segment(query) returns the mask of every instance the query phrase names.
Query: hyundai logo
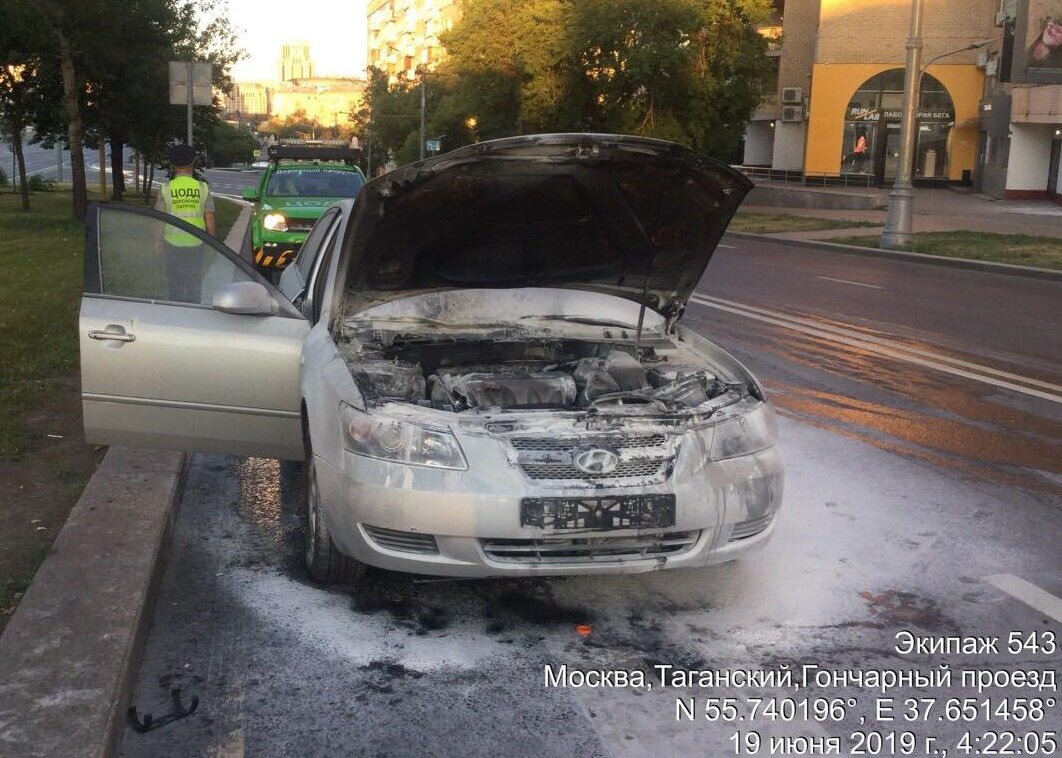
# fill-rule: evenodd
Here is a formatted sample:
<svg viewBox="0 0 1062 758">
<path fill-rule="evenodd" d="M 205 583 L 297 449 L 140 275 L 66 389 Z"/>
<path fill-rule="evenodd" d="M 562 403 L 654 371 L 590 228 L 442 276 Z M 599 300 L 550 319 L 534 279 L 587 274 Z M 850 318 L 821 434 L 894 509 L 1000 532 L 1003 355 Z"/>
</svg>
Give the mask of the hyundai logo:
<svg viewBox="0 0 1062 758">
<path fill-rule="evenodd" d="M 606 475 L 616 470 L 620 462 L 619 455 L 611 450 L 595 447 L 576 450 L 573 460 L 575 467 L 585 473 L 595 475 Z"/>
</svg>

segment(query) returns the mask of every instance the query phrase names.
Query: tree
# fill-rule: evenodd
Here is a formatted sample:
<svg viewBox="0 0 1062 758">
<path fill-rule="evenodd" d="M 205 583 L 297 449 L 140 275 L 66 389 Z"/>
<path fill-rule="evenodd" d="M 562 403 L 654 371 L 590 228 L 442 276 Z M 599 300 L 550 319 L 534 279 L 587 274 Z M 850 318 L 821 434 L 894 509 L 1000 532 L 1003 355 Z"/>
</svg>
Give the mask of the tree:
<svg viewBox="0 0 1062 758">
<path fill-rule="evenodd" d="M 445 90 L 430 117 L 430 130 L 446 132 L 450 146 L 484 138 L 543 131 L 609 131 L 672 139 L 719 157 L 728 157 L 744 131 L 748 117 L 761 99 L 770 68 L 766 42 L 755 29 L 771 17 L 773 0 L 467 0 L 462 21 L 441 38 L 450 56 L 439 73 L 445 74 Z M 471 115 L 477 121 L 476 129 L 461 128 Z"/>
<path fill-rule="evenodd" d="M 131 144 L 141 153 L 158 161 L 168 142 L 184 135 L 183 111 L 168 102 L 168 60 L 205 60 L 214 64 L 214 84 L 223 89 L 231 84 L 227 70 L 241 55 L 221 0 L 29 0 L 45 19 L 53 35 L 58 67 L 54 81 L 62 81 L 62 90 L 52 87 L 49 97 L 43 98 L 35 121 L 41 139 L 53 139 L 65 130 L 67 144 L 71 146 L 74 214 L 83 220 L 87 195 L 81 146 L 109 142 L 111 149 L 113 197 L 120 198 L 124 187 L 122 157 L 125 144 Z M 205 139 L 217 123 L 218 103 L 211 108 L 197 108 L 195 116 L 197 139 Z M 204 24 L 205 15 L 213 19 Z"/>
<path fill-rule="evenodd" d="M 209 137 L 208 153 L 211 165 L 220 166 L 226 166 L 236 163 L 249 163 L 254 160 L 258 149 L 258 141 L 248 132 L 233 126 L 225 122 L 221 121 L 216 124 Z"/>
<path fill-rule="evenodd" d="M 316 137 L 324 129 L 321 124 L 308 116 L 304 110 L 299 109 L 282 119 L 275 117 L 261 123 L 258 128 L 259 133 L 274 136 L 278 139 L 304 139 Z"/>
<path fill-rule="evenodd" d="M 0 130 L 9 138 L 16 160 L 18 177 L 21 188 L 23 210 L 29 210 L 30 204 L 23 146 L 23 132 L 32 120 L 41 67 L 41 51 L 45 45 L 44 28 L 34 10 L 21 0 L 0 0 L 0 16 L 6 21 L 0 28 Z"/>
</svg>

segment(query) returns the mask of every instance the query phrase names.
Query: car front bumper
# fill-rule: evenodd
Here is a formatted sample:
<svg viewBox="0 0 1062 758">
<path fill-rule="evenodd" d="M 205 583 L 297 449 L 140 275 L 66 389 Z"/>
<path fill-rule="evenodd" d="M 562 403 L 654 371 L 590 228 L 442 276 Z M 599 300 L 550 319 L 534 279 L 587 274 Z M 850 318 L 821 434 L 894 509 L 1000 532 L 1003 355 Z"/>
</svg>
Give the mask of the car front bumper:
<svg viewBox="0 0 1062 758">
<path fill-rule="evenodd" d="M 498 444 L 471 444 L 461 440 L 471 467 L 468 471 L 448 471 L 407 466 L 344 453 L 341 468 L 318 456 L 315 461 L 325 520 L 339 550 L 367 564 L 401 572 L 468 577 L 632 573 L 687 567 L 699 567 L 733 560 L 764 545 L 773 534 L 783 489 L 783 467 L 776 448 L 725 461 L 705 462 L 693 450 L 681 450 L 672 474 L 663 484 L 607 489 L 541 487 L 507 462 Z M 633 494 L 674 494 L 676 498 L 675 524 L 665 529 L 634 529 L 588 532 L 560 531 L 520 525 L 521 500 L 526 497 L 593 497 Z"/>
<path fill-rule="evenodd" d="M 261 243 L 253 252 L 254 262 L 259 269 L 265 271 L 282 271 L 296 256 L 309 232 L 301 231 L 299 232 L 264 232 Z"/>
</svg>

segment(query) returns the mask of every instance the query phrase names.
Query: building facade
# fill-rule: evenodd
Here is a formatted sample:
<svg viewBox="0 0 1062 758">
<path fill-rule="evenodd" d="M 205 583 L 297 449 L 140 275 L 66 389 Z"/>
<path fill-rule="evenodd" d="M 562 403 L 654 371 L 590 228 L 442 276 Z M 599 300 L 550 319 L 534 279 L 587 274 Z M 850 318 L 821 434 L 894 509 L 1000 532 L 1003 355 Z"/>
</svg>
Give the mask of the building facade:
<svg viewBox="0 0 1062 758">
<path fill-rule="evenodd" d="M 282 44 L 280 58 L 278 64 L 278 81 L 283 83 L 295 80 L 310 79 L 314 77 L 314 69 L 310 51 L 309 42 L 301 41 Z"/>
<path fill-rule="evenodd" d="M 919 102 L 915 179 L 922 183 L 961 182 L 1000 199 L 1062 198 L 1062 0 L 924 0 L 923 59 L 925 70 Z M 912 4 L 910 0 L 789 0 L 778 4 L 782 16 L 783 42 L 771 52 L 778 57 L 778 88 L 753 115 L 746 133 L 744 164 L 812 177 L 888 186 L 898 172 L 905 50 Z"/>
<path fill-rule="evenodd" d="M 298 80 L 279 85 L 272 92 L 270 117 L 282 119 L 301 111 L 310 119 L 326 127 L 331 127 L 346 123 L 362 106 L 366 81 L 344 78 L 315 78 Z"/>
<path fill-rule="evenodd" d="M 224 100 L 224 112 L 226 116 L 247 120 L 260 120 L 268 117 L 272 110 L 272 94 L 276 85 L 259 82 L 239 82 L 234 84 Z"/>
<path fill-rule="evenodd" d="M 368 64 L 384 71 L 391 82 L 415 79 L 418 69 L 432 70 L 446 54 L 438 36 L 453 28 L 462 15 L 458 0 L 369 0 L 367 8 L 368 22 Z"/>
<path fill-rule="evenodd" d="M 761 107 L 747 130 L 744 163 L 808 176 L 849 180 L 879 186 L 892 183 L 898 171 L 906 42 L 909 35 L 911 0 L 787 0 L 782 7 L 783 25 L 777 96 L 768 108 Z M 919 126 L 915 164 L 917 182 L 972 182 L 978 162 L 981 103 L 984 94 L 988 51 L 968 48 L 991 37 L 1000 0 L 924 0 L 923 61 L 928 63 L 919 102 Z"/>
</svg>

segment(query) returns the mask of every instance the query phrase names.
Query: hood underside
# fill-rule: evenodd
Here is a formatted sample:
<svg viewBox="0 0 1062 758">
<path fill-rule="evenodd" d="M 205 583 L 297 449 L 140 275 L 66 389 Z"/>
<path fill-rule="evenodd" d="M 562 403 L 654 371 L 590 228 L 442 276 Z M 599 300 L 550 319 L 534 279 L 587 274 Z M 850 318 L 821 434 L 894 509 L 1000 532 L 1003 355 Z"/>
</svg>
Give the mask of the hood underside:
<svg viewBox="0 0 1062 758">
<path fill-rule="evenodd" d="M 481 143 L 399 169 L 365 185 L 357 202 L 349 244 L 345 312 L 350 313 L 416 293 L 472 288 L 558 287 L 603 292 L 633 300 L 667 316 L 677 316 L 694 290 L 732 216 L 753 184 L 732 168 L 673 143 L 637 137 L 587 134 L 559 134 L 505 139 Z"/>
</svg>

